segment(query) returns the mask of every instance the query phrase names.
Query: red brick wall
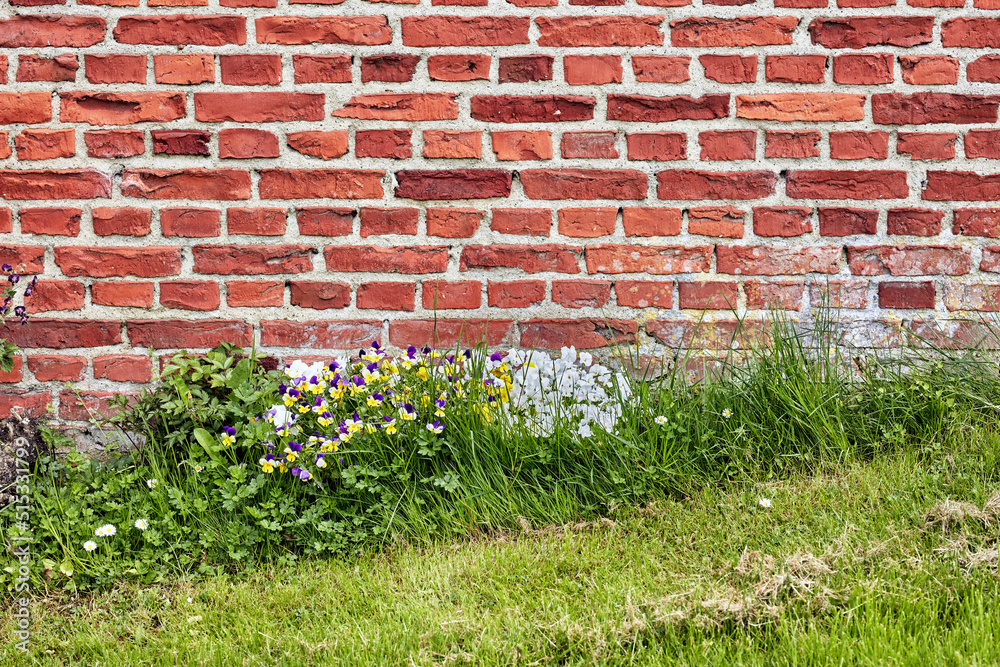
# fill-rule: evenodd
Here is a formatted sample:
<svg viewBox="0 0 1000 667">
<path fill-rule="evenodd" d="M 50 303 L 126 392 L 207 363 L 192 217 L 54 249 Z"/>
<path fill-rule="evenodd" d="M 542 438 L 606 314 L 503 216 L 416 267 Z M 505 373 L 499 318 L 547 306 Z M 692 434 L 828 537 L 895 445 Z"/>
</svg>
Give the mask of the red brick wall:
<svg viewBox="0 0 1000 667">
<path fill-rule="evenodd" d="M 60 383 L 77 382 L 92 404 L 149 380 L 156 357 L 178 348 L 202 349 L 224 340 L 257 346 L 278 357 L 358 346 L 372 339 L 399 346 L 429 342 L 434 324 L 446 344 L 468 331 L 498 345 L 602 347 L 610 340 L 674 346 L 690 342 L 692 327 L 708 309 L 709 328 L 726 332 L 733 305 L 753 319 L 771 304 L 806 318 L 827 287 L 862 344 L 898 341 L 884 322 L 913 327 L 989 309 L 1000 295 L 1000 207 L 998 104 L 1000 93 L 1000 3 L 995 0 L 659 0 L 314 0 L 14 0 L 0 19 L 0 256 L 42 276 L 30 325 L 6 331 L 24 349 L 0 403 L 40 409 L 51 401 L 65 419 L 85 416 Z"/>
</svg>

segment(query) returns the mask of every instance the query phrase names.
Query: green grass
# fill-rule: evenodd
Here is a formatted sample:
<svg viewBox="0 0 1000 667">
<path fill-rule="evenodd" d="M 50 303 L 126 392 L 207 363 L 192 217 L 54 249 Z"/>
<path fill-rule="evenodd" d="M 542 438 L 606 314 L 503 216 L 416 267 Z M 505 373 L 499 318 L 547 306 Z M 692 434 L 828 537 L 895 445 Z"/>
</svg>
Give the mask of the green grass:
<svg viewBox="0 0 1000 667">
<path fill-rule="evenodd" d="M 618 506 L 602 521 L 559 527 L 535 526 L 414 547 L 402 543 L 359 557 L 304 561 L 286 568 L 253 567 L 226 575 L 143 587 L 125 582 L 103 592 L 78 597 L 56 592 L 35 601 L 29 662 L 44 664 L 159 665 L 237 664 L 382 665 L 520 664 L 917 665 L 990 665 L 1000 663 L 1000 589 L 996 552 L 1000 538 L 1000 507 L 986 507 L 1000 490 L 1000 438 L 994 418 L 952 430 L 938 442 L 861 460 L 827 463 L 771 481 L 705 486 L 687 497 L 661 498 L 644 507 Z M 19 664 L 7 629 L 0 632 L 0 664 Z M 762 496 L 773 500 L 770 510 L 757 504 Z"/>
</svg>

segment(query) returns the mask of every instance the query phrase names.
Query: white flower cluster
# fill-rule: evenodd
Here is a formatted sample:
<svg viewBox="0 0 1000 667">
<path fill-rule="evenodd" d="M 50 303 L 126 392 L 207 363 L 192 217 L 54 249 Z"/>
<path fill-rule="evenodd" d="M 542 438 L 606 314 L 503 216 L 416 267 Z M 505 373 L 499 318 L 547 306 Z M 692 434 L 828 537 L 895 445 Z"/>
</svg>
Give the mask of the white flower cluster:
<svg viewBox="0 0 1000 667">
<path fill-rule="evenodd" d="M 550 435 L 557 420 L 566 420 L 574 424 L 582 437 L 593 436 L 592 423 L 607 431 L 614 432 L 624 401 L 630 394 L 630 385 L 622 373 L 613 374 L 611 370 L 595 362 L 589 352 L 577 352 L 575 347 L 562 347 L 560 357 L 553 359 L 544 353 L 511 350 L 503 360 L 512 368 L 512 385 L 508 409 L 514 410 L 527 420 L 529 428 L 538 435 Z"/>
</svg>

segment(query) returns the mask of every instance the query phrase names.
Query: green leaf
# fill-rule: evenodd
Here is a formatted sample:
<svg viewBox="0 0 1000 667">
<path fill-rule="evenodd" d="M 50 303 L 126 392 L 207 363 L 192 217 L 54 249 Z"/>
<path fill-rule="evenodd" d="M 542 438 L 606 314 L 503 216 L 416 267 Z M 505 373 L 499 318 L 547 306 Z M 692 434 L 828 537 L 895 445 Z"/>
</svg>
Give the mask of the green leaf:
<svg viewBox="0 0 1000 667">
<path fill-rule="evenodd" d="M 216 442 L 214 437 L 206 430 L 202 428 L 196 428 L 194 431 L 195 438 L 211 458 L 216 462 L 221 464 L 222 460 L 219 454 L 219 447 Z"/>
<path fill-rule="evenodd" d="M 60 572 L 68 577 L 72 577 L 74 573 L 74 569 L 72 563 L 68 560 L 61 563 L 59 567 Z"/>
</svg>

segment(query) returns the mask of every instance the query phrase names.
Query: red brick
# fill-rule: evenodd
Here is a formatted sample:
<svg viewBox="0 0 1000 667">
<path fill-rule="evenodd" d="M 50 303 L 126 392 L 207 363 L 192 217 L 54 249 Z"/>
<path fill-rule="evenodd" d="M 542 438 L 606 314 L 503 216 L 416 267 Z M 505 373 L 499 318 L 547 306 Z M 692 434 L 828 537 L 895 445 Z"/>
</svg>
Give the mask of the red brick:
<svg viewBox="0 0 1000 667">
<path fill-rule="evenodd" d="M 592 97 L 561 95 L 538 95 L 534 96 L 504 95 L 489 96 L 485 95 L 476 95 L 471 98 L 471 118 L 487 122 L 512 123 L 567 122 L 592 119 L 596 99 Z"/>
<path fill-rule="evenodd" d="M 1000 48 L 1000 19 L 992 18 L 970 18 L 963 17 L 943 21 L 941 29 L 942 46 L 947 47 L 974 48 Z"/>
<path fill-rule="evenodd" d="M 142 154 L 145 150 L 144 137 L 142 131 L 130 130 L 90 130 L 84 132 L 84 140 L 87 147 L 88 157 L 107 158 L 127 157 Z"/>
<path fill-rule="evenodd" d="M 830 132 L 830 154 L 833 159 L 844 159 L 849 160 L 870 158 L 875 159 L 886 159 L 888 155 L 888 133 L 880 131 L 870 132 L 853 131 L 855 132 Z"/>
<path fill-rule="evenodd" d="M 236 159 L 269 158 L 279 157 L 280 151 L 277 137 L 270 131 L 246 128 L 229 128 L 218 131 L 219 157 L 223 159 Z"/>
<path fill-rule="evenodd" d="M 299 207 L 296 216 L 300 235 L 323 236 L 339 236 L 351 234 L 353 227 L 353 219 L 355 211 L 349 208 Z"/>
<path fill-rule="evenodd" d="M 964 143 L 964 148 L 966 157 L 973 158 L 979 158 L 1000 159 L 1000 131 L 996 130 L 971 130 L 965 134 Z"/>
<path fill-rule="evenodd" d="M 1000 209 L 994 208 L 986 208 L 982 209 L 954 209 L 953 214 L 952 234 L 957 235 L 996 238 L 1000 238 Z"/>
<path fill-rule="evenodd" d="M 228 44 L 244 44 L 246 40 L 245 19 L 239 16 L 179 14 L 173 15 L 141 16 L 124 16 L 119 18 L 113 32 L 114 40 L 123 44 L 176 45 L 191 45 L 220 46 Z"/>
<path fill-rule="evenodd" d="M 614 159 L 619 157 L 615 144 L 616 132 L 564 132 L 561 139 L 561 153 L 563 158 L 570 158 L 595 159 L 599 158 Z"/>
<path fill-rule="evenodd" d="M 657 172 L 657 195 L 659 199 L 686 200 L 717 199 L 755 199 L 769 196 L 775 192 L 777 178 L 774 173 L 766 171 L 709 172 L 678 169 Z"/>
<path fill-rule="evenodd" d="M 57 130 L 25 129 L 15 137 L 15 144 L 18 160 L 27 161 L 43 160 L 75 156 L 75 131 L 71 129 Z"/>
<path fill-rule="evenodd" d="M 756 78 L 758 56 L 721 55 L 699 55 L 699 61 L 703 67 L 706 78 L 722 83 L 741 83 L 754 82 Z"/>
<path fill-rule="evenodd" d="M 79 64 L 76 56 L 72 54 L 64 54 L 50 58 L 27 54 L 18 56 L 18 67 L 15 79 L 19 82 L 48 81 L 52 82 L 69 81 L 75 81 Z"/>
<path fill-rule="evenodd" d="M 294 80 L 295 84 L 316 83 L 348 83 L 352 81 L 351 63 L 352 57 L 347 54 L 317 55 L 304 54 L 295 54 L 292 58 L 294 73 Z"/>
<path fill-rule="evenodd" d="M 217 209 L 195 208 L 162 208 L 160 212 L 160 223 L 162 234 L 166 237 L 214 237 L 220 234 L 220 213 Z"/>
<path fill-rule="evenodd" d="M 218 309 L 220 304 L 220 295 L 219 284 L 215 282 L 193 281 L 160 281 L 160 304 L 168 308 L 199 311 L 209 311 Z"/>
<path fill-rule="evenodd" d="M 462 159 L 481 159 L 482 145 L 482 131 L 424 130 L 423 135 L 424 144 L 423 149 L 423 156 L 429 158 Z"/>
<path fill-rule="evenodd" d="M 29 313 L 33 313 L 54 311 L 79 310 L 84 307 L 85 286 L 77 281 L 48 279 L 38 282 L 31 296 L 24 301 Z"/>
<path fill-rule="evenodd" d="M 341 309 L 351 306 L 351 290 L 349 285 L 341 282 L 313 281 L 290 281 L 291 305 L 317 310 L 334 309 Z"/>
<path fill-rule="evenodd" d="M 612 283 L 605 281 L 587 281 L 576 280 L 572 281 L 552 281 L 552 302 L 567 308 L 600 308 L 606 305 L 610 300 Z"/>
<path fill-rule="evenodd" d="M 202 169 L 167 170 L 125 169 L 121 183 L 121 193 L 126 196 L 153 199 L 228 200 L 242 200 L 250 198 L 250 176 L 248 172 L 234 169 L 220 169 L 216 170 Z"/>
<path fill-rule="evenodd" d="M 402 42 L 405 46 L 414 47 L 464 46 L 486 47 L 491 46 L 507 46 L 529 43 L 529 18 L 522 16 L 407 16 L 402 19 Z"/>
<path fill-rule="evenodd" d="M 663 132 L 665 133 L 628 133 L 626 137 L 628 160 L 668 161 L 685 159 L 687 138 L 685 134 L 681 133 Z"/>
<path fill-rule="evenodd" d="M 305 273 L 312 270 L 312 255 L 314 250 L 311 246 L 299 244 L 267 245 L 197 245 L 192 247 L 195 273 L 218 275 L 269 275 L 289 273 Z"/>
<path fill-rule="evenodd" d="M 659 97 L 640 95 L 608 95 L 607 119 L 631 122 L 645 122 L 649 123 L 670 122 L 680 120 L 708 120 L 726 117 L 729 112 L 730 94 L 707 94 L 697 98 L 686 95 Z"/>
<path fill-rule="evenodd" d="M 525 195 L 530 199 L 645 199 L 647 192 L 647 177 L 643 172 L 631 170 L 580 169 L 528 169 L 520 171 L 520 179 Z"/>
<path fill-rule="evenodd" d="M 499 233 L 532 236 L 548 236 L 551 228 L 551 211 L 547 209 L 499 209 L 492 210 L 491 230 Z"/>
<path fill-rule="evenodd" d="M 823 280 L 825 281 L 810 284 L 810 303 L 814 306 L 821 306 L 825 305 L 832 308 L 863 309 L 867 307 L 868 303 L 867 295 L 868 289 L 868 280 L 850 280 L 846 281 L 832 280 Z"/>
<path fill-rule="evenodd" d="M 965 201 L 995 201 L 1000 200 L 1000 175 L 994 174 L 984 175 L 963 171 L 959 172 L 937 171 L 927 171 L 926 178 L 926 185 L 921 198 L 927 201 L 946 201 L 958 199 Z"/>
<path fill-rule="evenodd" d="M 811 221 L 812 209 L 803 207 L 754 207 L 753 212 L 753 227 L 755 235 L 767 237 L 790 237 L 799 236 L 811 232 L 813 228 Z"/>
<path fill-rule="evenodd" d="M 223 84 L 248 86 L 263 85 L 278 85 L 282 79 L 280 56 L 275 54 L 243 54 L 241 55 L 219 55 L 220 62 L 221 80 Z"/>
<path fill-rule="evenodd" d="M 565 208 L 558 211 L 558 233 L 566 236 L 580 238 L 593 238 L 614 234 L 618 212 L 617 208 Z"/>
<path fill-rule="evenodd" d="M 458 118 L 458 106 L 456 100 L 457 95 L 452 93 L 376 93 L 352 96 L 344 107 L 336 110 L 332 113 L 333 117 L 405 121 L 440 120 L 454 120 Z M 320 117 L 313 120 L 322 119 L 322 107 L 319 111 Z"/>
<path fill-rule="evenodd" d="M 475 309 L 481 307 L 481 283 L 477 281 L 423 281 L 422 286 L 422 308 L 435 310 L 440 309 Z"/>
<path fill-rule="evenodd" d="M 792 198 L 836 199 L 873 199 L 904 198 L 908 196 L 907 174 L 903 171 L 865 171 L 797 170 L 787 172 L 786 185 L 786 194 Z"/>
<path fill-rule="evenodd" d="M 996 83 L 1000 82 L 1000 55 L 989 54 L 983 55 L 969 63 L 967 67 L 966 73 L 968 81 L 973 82 L 985 82 Z"/>
<path fill-rule="evenodd" d="M 16 354 L 13 358 L 13 365 L 11 371 L 4 371 L 0 370 L 0 383 L 18 383 L 22 381 L 23 377 L 23 359 L 20 354 Z"/>
<path fill-rule="evenodd" d="M 612 345 L 627 345 L 635 341 L 638 327 L 637 322 L 630 320 L 613 320 L 594 318 L 596 319 L 540 319 L 523 321 L 520 326 L 521 330 L 520 345 L 527 348 L 542 348 L 557 349 L 567 346 L 574 346 L 578 349 L 590 349 Z"/>
<path fill-rule="evenodd" d="M 357 308 L 362 309 L 392 310 L 401 311 L 413 311 L 415 307 L 415 284 L 400 282 L 371 282 L 361 284 L 357 291 Z"/>
<path fill-rule="evenodd" d="M 525 83 L 530 82 L 552 80 L 554 56 L 546 55 L 530 55 L 526 56 L 499 57 L 498 78 L 498 83 Z"/>
<path fill-rule="evenodd" d="M 746 160 L 751 160 L 755 158 L 756 150 L 756 130 L 734 130 L 716 131 L 699 132 L 699 144 L 701 148 L 700 160 L 719 160 L 723 161 Z"/>
<path fill-rule="evenodd" d="M 12 415 L 46 418 L 48 414 L 48 408 L 51 403 L 51 395 L 47 392 L 37 392 L 31 393 L 23 391 L 0 393 L 0 417 L 5 418 Z"/>
<path fill-rule="evenodd" d="M 82 380 L 87 366 L 87 360 L 82 357 L 58 355 L 27 355 L 27 365 L 37 381 L 42 382 L 56 381 L 69 382 Z"/>
<path fill-rule="evenodd" d="M 1000 101 L 1000 95 L 984 96 L 923 92 L 913 94 L 889 93 L 872 94 L 872 118 L 876 124 L 913 124 L 946 123 L 966 124 L 977 123 L 995 123 L 997 119 L 997 108 Z"/>
<path fill-rule="evenodd" d="M 968 250 L 957 246 L 940 245 L 932 246 L 908 246 L 865 246 L 847 247 L 847 258 L 851 273 L 855 275 L 882 275 L 905 276 L 936 275 L 965 275 L 971 271 L 971 257 Z"/>
<path fill-rule="evenodd" d="M 563 59 L 564 79 L 570 85 L 601 85 L 611 83 L 621 83 L 623 79 L 621 56 L 617 55 L 566 55 Z M 635 64 L 635 57 L 632 62 Z"/>
<path fill-rule="evenodd" d="M 933 282 L 902 282 L 890 281 L 879 283 L 878 290 L 879 306 L 883 308 L 905 309 L 922 308 L 933 308 L 935 301 L 935 290 Z"/>
<path fill-rule="evenodd" d="M 835 56 L 833 60 L 833 78 L 835 83 L 862 85 L 873 85 L 891 83 L 894 79 L 894 70 L 893 55 L 888 53 L 880 54 L 866 54 L 845 54 Z"/>
<path fill-rule="evenodd" d="M 78 236 L 80 231 L 80 222 L 83 210 L 76 208 L 22 208 L 20 212 L 21 232 L 25 234 L 37 234 L 67 236 Z"/>
<path fill-rule="evenodd" d="M 113 282 L 96 282 L 92 284 L 91 289 L 92 301 L 94 305 L 121 307 L 149 308 L 153 307 L 154 287 L 153 282 L 115 281 Z"/>
<path fill-rule="evenodd" d="M 348 150 L 348 130 L 334 130 L 332 131 L 308 131 L 288 133 L 286 139 L 289 147 L 300 153 L 325 160 L 329 160 L 345 155 Z"/>
<path fill-rule="evenodd" d="M 228 208 L 226 216 L 227 224 L 227 233 L 232 234 L 243 234 L 267 236 L 284 236 L 286 229 L 286 210 L 282 208 Z"/>
<path fill-rule="evenodd" d="M 785 310 L 797 310 L 801 309 L 805 286 L 802 281 L 745 281 L 744 288 L 748 308 L 754 310 L 762 310 L 775 308 Z"/>
<path fill-rule="evenodd" d="M 765 158 L 795 158 L 818 157 L 820 153 L 817 145 L 821 138 L 821 134 L 817 131 L 779 131 L 767 130 L 765 134 L 765 149 L 764 154 Z"/>
<path fill-rule="evenodd" d="M 228 342 L 236 345 L 247 346 L 251 345 L 253 331 L 252 326 L 244 322 L 220 319 L 157 319 L 153 320 L 129 320 L 126 325 L 130 341 L 133 346 L 158 349 L 212 348 L 223 342 Z M 263 345 L 271 344 L 262 340 Z"/>
<path fill-rule="evenodd" d="M 776 55 L 765 57 L 765 77 L 767 81 L 787 83 L 824 83 L 827 60 L 827 55 Z"/>
<path fill-rule="evenodd" d="M 333 246 L 325 246 L 324 253 L 327 272 L 359 272 L 416 274 L 445 272 L 448 264 L 448 248 L 444 246 L 425 246 L 387 247 L 354 245 L 341 247 Z"/>
<path fill-rule="evenodd" d="M 316 121 L 324 119 L 324 101 L 325 97 L 324 93 L 269 92 L 235 92 L 231 93 L 211 92 L 195 92 L 194 97 L 195 119 L 204 122 L 222 122 L 229 121 L 247 123 L 286 121 Z"/>
<path fill-rule="evenodd" d="M 553 153 L 550 131 L 492 131 L 491 135 L 492 149 L 496 156 L 497 160 L 506 161 L 545 160 L 552 159 Z"/>
<path fill-rule="evenodd" d="M 820 235 L 838 237 L 862 234 L 875 234 L 877 230 L 878 211 L 870 209 L 860 209 L 837 207 L 819 207 L 818 212 Z"/>
<path fill-rule="evenodd" d="M 684 56 L 633 55 L 631 59 L 634 74 L 637 81 L 642 82 L 667 83 L 680 83 L 690 80 L 689 68 L 691 56 Z M 621 82 L 621 75 L 614 81 Z M 602 81 L 601 83 L 606 83 L 611 81 Z"/>
<path fill-rule="evenodd" d="M 376 170 L 322 169 L 261 169 L 258 187 L 260 199 L 296 199 L 311 198 L 360 199 L 381 198 L 383 194 L 381 179 L 385 172 Z"/>
<path fill-rule="evenodd" d="M 152 377 L 152 360 L 149 356 L 127 355 L 109 355 L 94 357 L 94 378 L 99 379 L 106 379 L 119 382 L 131 382 L 142 383 L 149 382 Z"/>
<path fill-rule="evenodd" d="M 713 281 L 686 281 L 678 283 L 679 291 L 679 308 L 684 309 L 712 309 L 731 310 L 736 308 L 738 295 L 738 286 L 736 282 Z"/>
<path fill-rule="evenodd" d="M 158 247 L 154 246 L 134 247 L 109 247 L 105 246 L 97 248 L 66 246 L 59 246 L 54 249 L 55 261 L 64 275 L 73 277 L 82 276 L 99 278 L 132 276 L 141 277 L 153 277 L 175 275 L 179 274 L 181 265 L 181 249 L 177 247 Z"/>
<path fill-rule="evenodd" d="M 214 81 L 214 57 L 210 54 L 179 54 L 173 55 L 153 55 L 154 71 L 154 78 L 157 83 L 175 85 L 192 85 Z"/>
<path fill-rule="evenodd" d="M 52 118 L 52 110 L 51 97 L 48 92 L 36 92 L 8 93 L 0 93 L 0 123 L 5 125 L 19 123 L 33 124 L 49 122 Z"/>
<path fill-rule="evenodd" d="M 466 55 L 445 55 L 430 55 L 427 62 L 428 72 L 431 79 L 438 81 L 456 81 L 489 80 L 489 75 L 491 59 L 489 55 L 474 54 Z"/>
<path fill-rule="evenodd" d="M 469 347 L 484 343 L 490 346 L 497 346 L 513 337 L 513 322 L 509 320 L 495 320 L 463 318 L 459 320 L 412 320 L 390 321 L 389 328 L 389 341 L 398 347 L 431 345 L 442 349 L 454 349 L 460 346 Z"/>
<path fill-rule="evenodd" d="M 281 307 L 284 303 L 284 281 L 230 281 L 226 283 L 227 305 L 231 307 Z"/>
<path fill-rule="evenodd" d="M 546 291 L 545 281 L 517 281 L 499 282 L 489 281 L 487 287 L 488 303 L 490 307 L 509 308 L 525 308 L 544 300 Z"/>
<path fill-rule="evenodd" d="M 950 283 L 946 285 L 947 290 L 944 297 L 944 303 L 949 311 L 970 310 L 974 311 L 997 312 L 1000 307 L 1000 292 L 997 285 L 982 285 L 954 284 Z"/>
<path fill-rule="evenodd" d="M 133 83 L 146 83 L 146 55 L 136 55 L 86 54 L 84 58 L 87 81 L 94 84 Z"/>
<path fill-rule="evenodd" d="M 583 249 L 577 246 L 570 246 L 551 244 L 513 245 L 492 244 L 487 246 L 475 245 L 467 245 L 461 250 L 460 271 L 474 269 L 512 268 L 521 270 L 527 273 L 550 272 L 580 274 L 579 260 Z"/>
<path fill-rule="evenodd" d="M 416 71 L 421 56 L 409 54 L 378 54 L 380 55 L 365 56 L 361 58 L 361 78 L 362 82 L 380 81 L 385 82 L 401 83 L 411 81 Z"/>
<path fill-rule="evenodd" d="M 31 14 L 14 16 L 8 19 L 0 19 L 0 48 L 65 47 L 88 47 L 105 40 L 106 19 L 96 16 L 76 16 L 52 14 Z"/>
<path fill-rule="evenodd" d="M 12 153 L 8 139 L 8 132 L 2 131 L 0 134 L 0 159 L 9 158 L 12 154 Z"/>
<path fill-rule="evenodd" d="M 709 272 L 713 246 L 638 246 L 611 244 L 587 245 L 586 252 L 587 273 L 599 273 L 615 274 L 624 273 L 645 273 L 653 275 L 669 275 L 679 273 Z"/>
<path fill-rule="evenodd" d="M 901 155 L 908 155 L 915 160 L 940 160 L 951 159 L 955 157 L 955 145 L 958 135 L 954 133 L 909 133 L 899 132 L 897 136 L 897 153 Z"/>
<path fill-rule="evenodd" d="M 899 56 L 903 82 L 911 84 L 920 85 L 939 85 L 954 84 L 958 82 L 959 63 L 957 58 L 946 56 Z"/>
<path fill-rule="evenodd" d="M 23 274 L 39 274 L 43 272 L 44 266 L 45 246 L 4 245 L 0 247 L 0 262 L 10 264 L 16 267 L 24 267 L 19 271 Z"/>
<path fill-rule="evenodd" d="M 887 233 L 893 235 L 937 236 L 941 231 L 941 223 L 944 217 L 944 211 L 928 209 L 890 209 L 887 213 Z"/>
<path fill-rule="evenodd" d="M 60 97 L 60 118 L 62 122 L 84 122 L 95 126 L 112 125 L 129 125 L 142 122 L 164 122 L 183 118 L 186 113 L 185 97 L 182 93 L 172 92 L 125 92 L 121 93 L 99 92 L 61 92 Z"/>
<path fill-rule="evenodd" d="M 668 309 L 672 307 L 673 281 L 649 281 L 619 280 L 614 283 L 614 288 L 618 305 L 637 308 L 645 308 L 654 307 Z"/>
<path fill-rule="evenodd" d="M 853 121 L 862 120 L 865 115 L 865 96 L 860 94 L 840 93 L 779 93 L 759 95 L 736 95 L 737 117 L 759 120 L 820 122 L 818 121 Z"/>
<path fill-rule="evenodd" d="M 446 238 L 471 238 L 479 229 L 486 212 L 477 209 L 465 208 L 443 207 L 441 208 L 427 208 L 426 215 L 427 235 Z"/>
<path fill-rule="evenodd" d="M 791 44 L 793 32 L 801 19 L 785 16 L 745 16 L 731 19 L 711 17 L 693 17 L 674 20 L 670 24 L 672 45 L 676 47 L 740 47 Z"/>
<path fill-rule="evenodd" d="M 510 171 L 494 169 L 456 169 L 454 170 L 413 170 L 396 172 L 397 185 L 394 193 L 397 198 L 421 200 L 481 199 L 510 196 L 512 176 Z M 526 172 L 522 172 L 522 183 L 524 176 Z"/>
<path fill-rule="evenodd" d="M 360 212 L 360 234 L 362 238 L 374 235 L 396 234 L 409 235 L 416 235 L 417 231 L 419 211 L 415 208 L 381 208 L 361 207 Z"/>
<path fill-rule="evenodd" d="M 383 16 L 267 16 L 255 20 L 257 42 L 261 44 L 284 44 L 289 45 L 324 44 L 379 45 L 391 43 L 392 39 L 392 31 L 388 24 L 387 18 Z"/>
<path fill-rule="evenodd" d="M 291 347 L 306 347 L 310 349 L 353 349 L 363 345 L 370 345 L 373 340 L 382 341 L 382 321 L 352 320 L 294 322 L 277 320 L 266 320 L 261 322 L 261 344 L 268 346 Z"/>
<path fill-rule="evenodd" d="M 742 238 L 744 234 L 744 219 L 745 211 L 730 206 L 718 206 L 714 207 L 694 207 L 688 210 L 688 234 L 728 238 Z"/>
<path fill-rule="evenodd" d="M 7 208 L 0 208 L 0 233 L 11 233 L 13 230 L 13 215 L 11 209 Z"/>
<path fill-rule="evenodd" d="M 35 317 L 23 325 L 9 321 L 0 326 L 0 335 L 21 348 L 41 348 L 60 349 L 116 345 L 122 342 L 121 322 L 91 318 L 85 319 L 74 319 L 64 318 L 52 319 Z"/>
<path fill-rule="evenodd" d="M 797 248 L 770 246 L 720 246 L 716 247 L 717 261 L 717 272 L 721 274 L 752 275 L 800 275 L 810 273 L 834 274 L 839 272 L 839 262 L 842 250 L 840 246 L 821 246 Z"/>
<path fill-rule="evenodd" d="M 833 49 L 860 49 L 870 46 L 887 45 L 908 47 L 931 42 L 934 18 L 930 16 L 922 17 L 880 16 L 853 17 L 826 17 L 813 19 L 808 28 L 812 43 Z"/>
<path fill-rule="evenodd" d="M 154 154 L 191 155 L 209 155 L 208 143 L 211 137 L 209 132 L 201 130 L 151 130 Z"/>
<path fill-rule="evenodd" d="M 411 129 L 391 129 L 389 130 L 357 130 L 355 137 L 355 152 L 357 157 L 405 159 L 411 157 Z"/>
<path fill-rule="evenodd" d="M 626 236 L 648 237 L 655 236 L 675 236 L 681 234 L 682 216 L 682 209 L 661 207 L 624 207 L 622 215 L 624 232 Z"/>
</svg>

